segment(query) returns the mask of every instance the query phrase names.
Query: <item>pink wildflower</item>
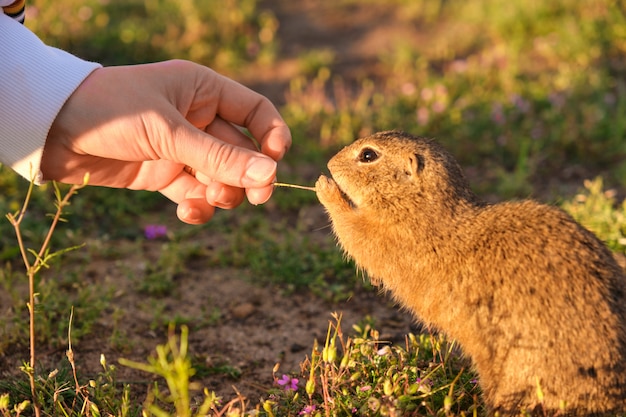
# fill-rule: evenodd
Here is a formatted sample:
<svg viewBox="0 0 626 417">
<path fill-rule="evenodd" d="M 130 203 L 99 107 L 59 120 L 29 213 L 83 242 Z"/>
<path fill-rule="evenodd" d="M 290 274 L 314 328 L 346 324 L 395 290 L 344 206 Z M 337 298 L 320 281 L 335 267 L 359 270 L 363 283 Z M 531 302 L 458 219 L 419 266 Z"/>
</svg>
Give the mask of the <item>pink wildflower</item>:
<svg viewBox="0 0 626 417">
<path fill-rule="evenodd" d="M 282 386 L 284 390 L 290 390 L 297 391 L 298 387 L 298 379 L 296 378 L 290 378 L 287 374 L 283 374 L 282 378 L 276 381 L 278 385 Z"/>
</svg>

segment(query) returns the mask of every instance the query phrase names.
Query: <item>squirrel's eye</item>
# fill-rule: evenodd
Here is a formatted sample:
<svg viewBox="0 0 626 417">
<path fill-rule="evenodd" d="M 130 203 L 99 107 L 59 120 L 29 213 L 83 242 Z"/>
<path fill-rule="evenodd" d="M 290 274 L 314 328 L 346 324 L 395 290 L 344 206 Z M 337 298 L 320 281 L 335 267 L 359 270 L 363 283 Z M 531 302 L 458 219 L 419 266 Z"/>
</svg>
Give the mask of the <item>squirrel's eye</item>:
<svg viewBox="0 0 626 417">
<path fill-rule="evenodd" d="M 373 150 L 369 148 L 365 148 L 360 153 L 358 158 L 360 162 L 364 162 L 367 163 L 372 162 L 378 159 L 378 154 Z"/>
</svg>

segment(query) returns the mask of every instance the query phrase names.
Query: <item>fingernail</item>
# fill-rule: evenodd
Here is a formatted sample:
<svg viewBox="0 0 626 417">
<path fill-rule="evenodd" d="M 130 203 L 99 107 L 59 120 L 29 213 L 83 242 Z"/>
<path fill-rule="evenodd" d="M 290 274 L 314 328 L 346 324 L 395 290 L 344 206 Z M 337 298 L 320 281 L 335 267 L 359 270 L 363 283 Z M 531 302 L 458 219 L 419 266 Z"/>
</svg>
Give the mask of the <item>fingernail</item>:
<svg viewBox="0 0 626 417">
<path fill-rule="evenodd" d="M 223 188 L 221 188 L 219 192 L 216 196 L 213 203 L 217 206 L 222 206 L 226 204 L 228 200 L 227 199 L 227 194 Z"/>
<path fill-rule="evenodd" d="M 194 223 L 200 222 L 202 217 L 202 213 L 199 209 L 191 207 L 187 207 L 179 209 L 179 218 L 185 222 Z"/>
<path fill-rule="evenodd" d="M 276 170 L 276 162 L 268 158 L 253 158 L 249 163 L 246 170 L 245 178 L 252 181 L 256 183 L 261 183 L 265 184 L 269 182 L 274 177 Z"/>
</svg>

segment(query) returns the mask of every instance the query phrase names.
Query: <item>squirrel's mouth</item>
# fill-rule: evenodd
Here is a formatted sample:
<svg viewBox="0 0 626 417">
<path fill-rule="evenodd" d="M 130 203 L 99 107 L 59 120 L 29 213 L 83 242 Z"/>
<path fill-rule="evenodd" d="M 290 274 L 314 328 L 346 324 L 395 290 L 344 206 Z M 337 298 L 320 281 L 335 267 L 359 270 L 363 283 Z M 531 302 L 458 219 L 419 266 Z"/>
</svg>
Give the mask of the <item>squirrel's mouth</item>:
<svg viewBox="0 0 626 417">
<path fill-rule="evenodd" d="M 350 207 L 354 209 L 358 207 L 355 203 L 349 196 L 342 188 L 334 177 L 331 177 L 333 180 L 343 199 L 347 202 Z"/>
</svg>

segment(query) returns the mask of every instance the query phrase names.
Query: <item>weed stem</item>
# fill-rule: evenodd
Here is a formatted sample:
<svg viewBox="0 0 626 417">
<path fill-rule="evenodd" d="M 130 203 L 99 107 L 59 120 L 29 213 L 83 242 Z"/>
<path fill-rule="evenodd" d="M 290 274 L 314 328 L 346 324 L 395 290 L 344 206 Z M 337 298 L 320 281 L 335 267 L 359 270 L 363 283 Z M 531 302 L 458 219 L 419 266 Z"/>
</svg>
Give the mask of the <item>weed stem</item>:
<svg viewBox="0 0 626 417">
<path fill-rule="evenodd" d="M 271 185 L 273 185 L 277 187 L 283 187 L 294 188 L 312 191 L 316 191 L 314 187 L 303 186 L 299 185 L 285 183 L 275 182 Z"/>
</svg>

